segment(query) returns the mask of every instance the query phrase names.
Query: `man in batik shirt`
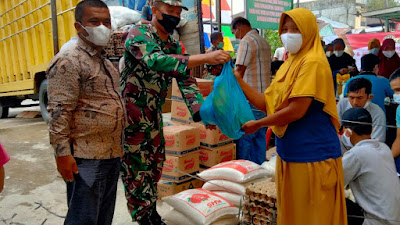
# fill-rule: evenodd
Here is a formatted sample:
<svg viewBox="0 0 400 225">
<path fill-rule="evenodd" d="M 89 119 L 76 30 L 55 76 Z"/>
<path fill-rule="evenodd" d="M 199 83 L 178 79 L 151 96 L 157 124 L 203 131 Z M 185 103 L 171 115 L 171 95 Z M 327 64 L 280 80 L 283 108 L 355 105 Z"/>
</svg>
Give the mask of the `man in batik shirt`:
<svg viewBox="0 0 400 225">
<path fill-rule="evenodd" d="M 190 56 L 183 53 L 179 42 L 170 35 L 179 22 L 182 9 L 188 9 L 182 5 L 181 0 L 156 0 L 152 7 L 153 18 L 151 25 L 142 25 L 133 27 L 129 32 L 126 43 L 125 62 L 126 67 L 121 76 L 121 89 L 127 112 L 127 125 L 125 129 L 124 155 L 122 159 L 122 178 L 125 188 L 125 192 L 128 203 L 128 208 L 134 221 L 147 225 L 158 224 L 164 224 L 155 209 L 157 197 L 157 183 L 161 176 L 163 162 L 165 158 L 165 143 L 162 130 L 162 109 L 172 78 L 176 78 L 180 89 L 194 121 L 200 121 L 199 110 L 203 100 L 194 78 L 190 77 L 188 69 L 204 64 L 221 64 L 230 60 L 229 54 L 221 50 L 207 54 Z"/>
</svg>

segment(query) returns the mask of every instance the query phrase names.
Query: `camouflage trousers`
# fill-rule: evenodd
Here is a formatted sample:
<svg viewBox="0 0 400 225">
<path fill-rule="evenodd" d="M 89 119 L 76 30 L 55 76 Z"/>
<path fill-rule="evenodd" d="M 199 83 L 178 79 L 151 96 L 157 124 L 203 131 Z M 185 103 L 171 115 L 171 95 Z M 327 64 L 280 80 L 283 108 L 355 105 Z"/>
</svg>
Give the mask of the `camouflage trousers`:
<svg viewBox="0 0 400 225">
<path fill-rule="evenodd" d="M 162 131 L 155 135 L 145 135 L 144 140 L 141 141 L 139 145 L 135 145 L 125 144 L 124 149 L 124 154 L 121 160 L 122 161 L 121 170 L 121 175 L 124 186 L 125 194 L 127 201 L 127 205 L 133 221 L 138 221 L 143 217 L 150 213 L 155 205 L 157 198 L 157 182 L 161 179 L 163 163 L 165 159 L 165 149 L 164 140 L 162 137 Z M 155 138 L 150 138 L 152 136 Z"/>
</svg>

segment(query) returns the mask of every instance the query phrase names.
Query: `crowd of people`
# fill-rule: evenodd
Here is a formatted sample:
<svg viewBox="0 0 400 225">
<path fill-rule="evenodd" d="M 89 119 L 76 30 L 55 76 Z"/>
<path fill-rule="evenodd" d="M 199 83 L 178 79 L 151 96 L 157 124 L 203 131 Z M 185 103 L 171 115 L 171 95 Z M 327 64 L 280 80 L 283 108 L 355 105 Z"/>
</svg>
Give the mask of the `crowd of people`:
<svg viewBox="0 0 400 225">
<path fill-rule="evenodd" d="M 251 25 L 247 19 L 239 17 L 232 21 L 231 30 L 237 39 L 241 39 L 233 72 L 253 111 L 256 119 L 242 125 L 246 135 L 236 141 L 238 158 L 245 159 L 261 164 L 266 158 L 266 130 L 270 127 L 276 136 L 277 156 L 276 170 L 278 225 L 293 225 L 400 224 L 400 120 L 400 107 L 397 111 L 397 137 L 390 149 L 385 143 L 388 128 L 384 99 L 389 98 L 400 104 L 400 59 L 395 50 L 394 39 L 386 39 L 381 46 L 378 40 L 372 40 L 369 44 L 370 53 L 362 57 L 360 73 L 355 65 L 355 61 L 346 51 L 345 41 L 338 39 L 323 48 L 316 19 L 310 10 L 298 8 L 283 13 L 280 19 L 279 33 L 283 46 L 272 57 L 270 45 Z M 179 23 L 182 10 L 187 10 L 180 0 L 153 0 L 143 10 L 142 25 L 133 26 L 126 37 L 123 69 L 121 74 L 104 55 L 104 49 L 111 36 L 111 19 L 107 5 L 100 0 L 84 0 L 77 5 L 75 11 L 75 25 L 78 41 L 53 57 L 47 72 L 50 121 L 49 120 L 50 142 L 54 148 L 57 168 L 67 185 L 68 212 L 64 224 L 112 224 L 118 179 L 121 174 L 129 213 L 133 220 L 142 225 L 160 225 L 165 224 L 156 209 L 157 197 L 157 183 L 160 179 L 165 158 L 165 141 L 163 135 L 162 109 L 172 78 L 176 79 L 185 102 L 195 122 L 202 121 L 199 112 L 203 100 L 195 79 L 189 74 L 192 67 L 203 66 L 206 79 L 214 79 L 219 76 L 225 63 L 232 61 L 230 54 L 223 50 L 223 33 L 215 33 L 211 35 L 212 48 L 204 54 L 188 55 L 182 49 L 181 43 L 170 35 Z M 360 210 L 358 212 L 362 219 L 353 220 L 346 206 L 345 187 L 350 187 Z M 343 90 L 344 97 L 337 102 L 334 73 L 352 75 Z M 0 143 L 0 192 L 3 186 L 4 174 L 2 165 L 9 160 Z"/>
</svg>

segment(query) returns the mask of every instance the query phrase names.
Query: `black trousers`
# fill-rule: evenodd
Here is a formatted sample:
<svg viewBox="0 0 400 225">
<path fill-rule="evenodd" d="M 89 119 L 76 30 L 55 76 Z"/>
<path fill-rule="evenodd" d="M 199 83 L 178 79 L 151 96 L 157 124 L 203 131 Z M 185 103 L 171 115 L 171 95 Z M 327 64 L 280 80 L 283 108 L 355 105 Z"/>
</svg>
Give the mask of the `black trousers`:
<svg viewBox="0 0 400 225">
<path fill-rule="evenodd" d="M 76 158 L 79 173 L 74 175 L 74 182 L 67 182 L 67 189 L 68 211 L 64 224 L 67 225 L 111 225 L 114 213 L 115 206 L 117 185 L 120 169 L 120 158 L 101 160 L 84 159 Z"/>
</svg>

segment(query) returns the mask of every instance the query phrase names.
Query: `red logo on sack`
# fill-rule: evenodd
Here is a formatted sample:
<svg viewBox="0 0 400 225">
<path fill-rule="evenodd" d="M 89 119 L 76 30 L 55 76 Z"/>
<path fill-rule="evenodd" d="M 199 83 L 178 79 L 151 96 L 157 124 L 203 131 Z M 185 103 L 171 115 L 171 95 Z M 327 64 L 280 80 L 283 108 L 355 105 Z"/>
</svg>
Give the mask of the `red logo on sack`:
<svg viewBox="0 0 400 225">
<path fill-rule="evenodd" d="M 199 159 L 203 162 L 207 162 L 209 158 L 209 156 L 207 152 L 205 151 L 200 151 L 200 154 Z"/>
<path fill-rule="evenodd" d="M 164 135 L 165 142 L 165 146 L 168 147 L 174 146 L 175 142 L 175 135 Z"/>
<path fill-rule="evenodd" d="M 178 111 L 177 114 L 178 116 L 185 117 L 187 114 L 187 109 L 185 108 L 183 108 L 179 106 L 177 106 L 176 109 Z"/>
<path fill-rule="evenodd" d="M 206 200 L 210 198 L 210 196 L 206 194 L 202 194 L 198 193 L 199 194 L 193 194 L 191 198 L 189 200 L 190 202 L 195 203 L 200 203 L 204 200 Z"/>
<path fill-rule="evenodd" d="M 211 202 L 206 205 L 210 208 L 211 208 L 217 205 L 222 203 L 222 201 L 220 200 L 215 200 Z"/>
<path fill-rule="evenodd" d="M 193 158 L 189 160 L 185 160 L 184 162 L 185 168 L 185 170 L 189 170 L 193 168 L 195 163 L 195 161 Z"/>
<path fill-rule="evenodd" d="M 173 161 L 172 159 L 168 159 L 170 160 L 166 160 L 164 163 L 163 170 L 166 172 L 172 172 L 173 168 L 174 168 Z"/>
<path fill-rule="evenodd" d="M 186 144 L 189 145 L 193 145 L 194 144 L 196 140 L 196 136 L 192 134 L 186 136 L 187 142 Z"/>
</svg>

